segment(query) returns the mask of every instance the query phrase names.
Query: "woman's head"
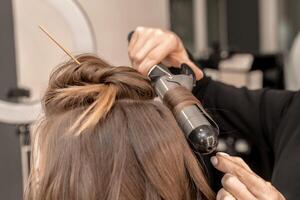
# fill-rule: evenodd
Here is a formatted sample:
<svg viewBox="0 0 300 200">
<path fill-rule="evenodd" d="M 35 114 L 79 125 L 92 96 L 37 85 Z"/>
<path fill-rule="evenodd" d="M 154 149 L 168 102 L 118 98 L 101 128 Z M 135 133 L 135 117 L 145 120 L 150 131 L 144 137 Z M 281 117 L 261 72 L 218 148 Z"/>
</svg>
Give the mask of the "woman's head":
<svg viewBox="0 0 300 200">
<path fill-rule="evenodd" d="M 58 68 L 52 75 L 43 102 L 45 115 L 35 133 L 33 144 L 33 164 L 25 199 L 106 199 L 110 200 L 121 199 L 144 199 L 148 200 L 161 199 L 171 200 L 196 199 L 201 197 L 205 199 L 212 199 L 214 195 L 208 186 L 200 166 L 190 149 L 170 110 L 160 103 L 153 100 L 155 95 L 148 79 L 129 67 L 113 67 L 95 56 L 78 56 L 79 65 L 71 60 Z"/>
</svg>

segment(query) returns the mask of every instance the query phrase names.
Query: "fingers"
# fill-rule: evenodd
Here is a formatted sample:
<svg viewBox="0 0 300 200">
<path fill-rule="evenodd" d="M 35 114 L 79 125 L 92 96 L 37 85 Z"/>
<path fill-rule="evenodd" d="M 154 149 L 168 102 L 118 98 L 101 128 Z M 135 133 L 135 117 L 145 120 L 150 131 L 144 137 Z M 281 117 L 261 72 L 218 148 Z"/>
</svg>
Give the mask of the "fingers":
<svg viewBox="0 0 300 200">
<path fill-rule="evenodd" d="M 170 31 L 152 28 L 138 27 L 133 34 L 130 42 L 128 48 L 128 53 L 133 66 L 135 68 L 141 73 L 147 75 L 150 69 L 155 65 L 159 63 L 163 63 L 167 66 L 181 67 L 179 66 L 183 63 L 189 65 L 194 72 L 197 80 L 203 79 L 203 72 L 190 60 L 186 51 L 181 41 L 178 36 Z"/>
<path fill-rule="evenodd" d="M 162 42 L 158 40 L 151 41 L 153 40 L 146 40 L 145 42 L 144 40 L 143 46 L 140 47 L 142 48 L 137 49 L 136 52 L 132 51 L 134 52 L 133 55 L 135 55 L 134 60 L 133 58 L 134 64 L 134 66 L 139 66 L 141 63 L 146 57 L 149 52 L 150 52 Z"/>
<path fill-rule="evenodd" d="M 141 72 L 146 75 L 149 69 L 154 65 L 159 63 L 165 59 L 169 55 L 173 53 L 179 45 L 178 44 L 179 42 L 177 36 L 173 33 L 168 31 L 164 31 L 160 29 L 147 28 L 143 27 L 138 27 L 135 31 L 129 44 L 128 50 L 129 56 L 132 62 L 133 66 Z M 181 54 L 176 56 L 179 60 L 183 60 Z"/>
<path fill-rule="evenodd" d="M 154 48 L 155 46 L 163 41 L 164 37 L 163 31 L 159 29 L 148 28 L 144 27 L 138 27 L 134 32 L 131 40 L 128 47 L 128 51 L 130 59 L 135 63 L 141 63 L 150 50 Z"/>
<path fill-rule="evenodd" d="M 131 43 L 131 41 L 128 48 L 130 57 L 133 61 L 134 62 L 139 64 L 143 59 L 148 52 L 152 49 L 159 43 L 161 42 L 161 38 L 159 37 L 158 36 L 158 32 L 163 32 L 160 30 L 155 30 L 150 28 L 138 27 L 134 33 L 137 39 Z"/>
<path fill-rule="evenodd" d="M 216 165 L 214 165 L 218 170 L 223 172 L 224 173 L 229 173 L 239 178 L 255 196 L 259 195 L 264 192 L 265 186 L 265 181 L 253 173 L 247 170 L 240 164 L 235 163 L 234 161 L 230 160 L 230 156 L 226 156 L 218 154 L 217 155 L 216 157 L 218 161 Z"/>
<path fill-rule="evenodd" d="M 247 170 L 251 172 L 253 172 L 250 168 L 244 161 L 242 158 L 234 156 L 230 156 L 230 155 L 223 152 L 218 152 L 217 155 L 219 155 L 224 156 L 237 164 L 241 165 L 243 167 Z"/>
<path fill-rule="evenodd" d="M 233 200 L 237 199 L 235 198 L 228 192 L 223 188 L 222 189 L 221 188 L 217 194 L 217 195 L 216 199 L 219 200 Z"/>
<path fill-rule="evenodd" d="M 228 173 L 224 175 L 221 181 L 222 184 L 225 190 L 227 191 L 233 196 L 237 199 L 246 199 L 253 200 L 257 199 L 252 195 L 244 184 L 236 177 Z"/>
<path fill-rule="evenodd" d="M 267 199 L 284 199 L 280 192 L 270 184 L 269 184 L 264 180 L 253 172 L 250 169 L 247 165 L 242 159 L 238 159 L 221 153 L 217 153 L 217 155 L 211 158 L 212 163 L 216 169 L 225 173 L 226 174 L 230 174 L 236 178 L 231 179 L 233 183 L 229 184 L 228 182 L 225 189 L 230 190 L 229 187 L 231 187 L 231 192 L 233 192 L 237 190 L 236 186 L 229 186 L 232 185 L 239 185 L 239 187 L 243 187 L 239 184 L 241 183 L 245 186 L 250 193 L 258 199 L 262 200 Z"/>
<path fill-rule="evenodd" d="M 143 74 L 147 74 L 150 68 L 161 61 L 171 52 L 173 47 L 171 43 L 168 41 L 166 41 L 162 43 L 153 48 L 145 57 L 138 67 L 138 71 L 139 71 Z"/>
</svg>

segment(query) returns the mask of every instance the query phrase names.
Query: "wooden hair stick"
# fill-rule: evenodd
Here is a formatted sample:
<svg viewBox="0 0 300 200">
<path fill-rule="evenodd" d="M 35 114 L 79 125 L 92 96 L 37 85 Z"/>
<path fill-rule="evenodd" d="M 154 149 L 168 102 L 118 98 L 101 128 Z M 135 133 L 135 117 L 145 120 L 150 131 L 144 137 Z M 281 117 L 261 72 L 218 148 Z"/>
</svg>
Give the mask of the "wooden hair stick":
<svg viewBox="0 0 300 200">
<path fill-rule="evenodd" d="M 53 38 L 55 37 L 52 37 L 50 33 L 44 29 L 40 24 L 39 27 L 52 41 L 61 49 L 72 59 L 78 64 L 80 65 L 81 63 L 69 52 L 71 51 L 69 51 L 58 42 Z"/>
</svg>

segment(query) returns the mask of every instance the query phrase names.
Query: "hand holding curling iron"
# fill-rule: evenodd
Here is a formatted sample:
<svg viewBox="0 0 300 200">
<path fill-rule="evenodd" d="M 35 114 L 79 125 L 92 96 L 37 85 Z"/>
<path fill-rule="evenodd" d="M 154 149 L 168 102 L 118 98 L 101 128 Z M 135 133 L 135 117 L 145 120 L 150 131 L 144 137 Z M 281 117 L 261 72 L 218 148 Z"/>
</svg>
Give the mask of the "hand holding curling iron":
<svg viewBox="0 0 300 200">
<path fill-rule="evenodd" d="M 184 47 L 182 42 L 178 36 L 172 32 L 166 30 L 150 28 L 142 27 L 138 27 L 134 32 L 130 41 L 128 48 L 128 53 L 134 67 L 143 74 L 147 75 L 151 67 L 158 63 L 161 63 L 166 66 L 180 67 L 182 63 L 184 63 L 191 67 L 195 74 L 197 80 L 200 80 L 203 76 L 202 71 L 190 60 L 188 55 Z"/>
<path fill-rule="evenodd" d="M 203 73 L 190 59 L 184 47 L 182 42 L 178 36 L 170 31 L 158 29 L 142 27 L 138 27 L 134 32 L 130 41 L 128 49 L 129 56 L 132 62 L 132 66 L 146 76 L 151 68 L 158 63 L 162 63 L 166 66 L 180 67 L 182 63 L 185 63 L 191 67 L 195 74 L 197 80 L 203 79 Z M 217 193 L 217 200 L 225 199 L 250 200 L 284 200 L 284 197 L 271 183 L 264 180 L 253 172 L 245 162 L 240 157 L 233 157 L 223 153 L 217 153 L 211 160 L 215 168 L 224 173 L 225 174 L 222 180 L 223 188 Z"/>
<path fill-rule="evenodd" d="M 253 172 L 249 167 L 242 159 L 238 157 L 234 157 L 224 153 L 216 153 L 218 154 L 210 159 L 215 168 L 224 173 L 225 173 L 221 181 L 223 188 L 218 192 L 217 196 L 217 200 L 236 200 L 283 200 L 285 199 L 281 193 L 269 182 L 266 181 Z"/>
</svg>

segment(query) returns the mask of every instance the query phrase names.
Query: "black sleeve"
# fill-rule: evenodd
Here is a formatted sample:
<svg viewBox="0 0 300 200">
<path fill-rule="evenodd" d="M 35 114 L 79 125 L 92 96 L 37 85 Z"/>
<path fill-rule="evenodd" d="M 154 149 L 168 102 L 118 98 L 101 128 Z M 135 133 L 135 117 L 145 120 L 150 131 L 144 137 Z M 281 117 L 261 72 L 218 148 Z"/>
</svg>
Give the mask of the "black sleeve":
<svg viewBox="0 0 300 200">
<path fill-rule="evenodd" d="M 269 89 L 251 90 L 244 88 L 238 88 L 214 81 L 206 77 L 198 82 L 193 92 L 202 102 L 205 108 L 209 111 L 220 127 L 221 131 L 231 131 L 231 133 L 239 132 L 253 141 L 259 148 L 269 152 L 264 160 L 273 159 L 270 165 L 272 172 L 270 179 L 272 183 L 287 199 L 292 200 L 300 199 L 300 192 L 299 187 L 300 173 L 299 169 L 300 163 L 299 155 L 300 151 L 300 91 L 273 90 Z"/>
<path fill-rule="evenodd" d="M 300 161 L 299 157 L 300 151 L 300 90 L 295 92 L 283 90 L 262 89 L 258 90 L 249 90 L 245 88 L 237 88 L 220 82 L 214 81 L 207 77 L 205 77 L 197 82 L 193 90 L 193 94 L 200 100 L 207 111 L 219 125 L 221 133 L 240 134 L 253 142 L 260 150 L 262 154 L 261 159 L 270 170 L 270 174 L 265 177 L 288 199 L 295 200 L 300 198 L 299 182 L 300 178 L 300 170 L 299 172 Z M 194 58 L 189 54 L 191 59 Z"/>
<path fill-rule="evenodd" d="M 259 146 L 266 145 L 274 151 L 274 143 L 277 136 L 277 129 L 289 106 L 294 96 L 295 92 L 274 90 L 269 89 L 251 90 L 244 88 L 238 88 L 214 81 L 207 77 L 197 82 L 196 86 L 193 91 L 194 95 L 201 101 L 205 109 L 209 112 L 219 125 L 222 132 L 237 132 L 241 133 L 246 137 L 250 139 Z"/>
</svg>

